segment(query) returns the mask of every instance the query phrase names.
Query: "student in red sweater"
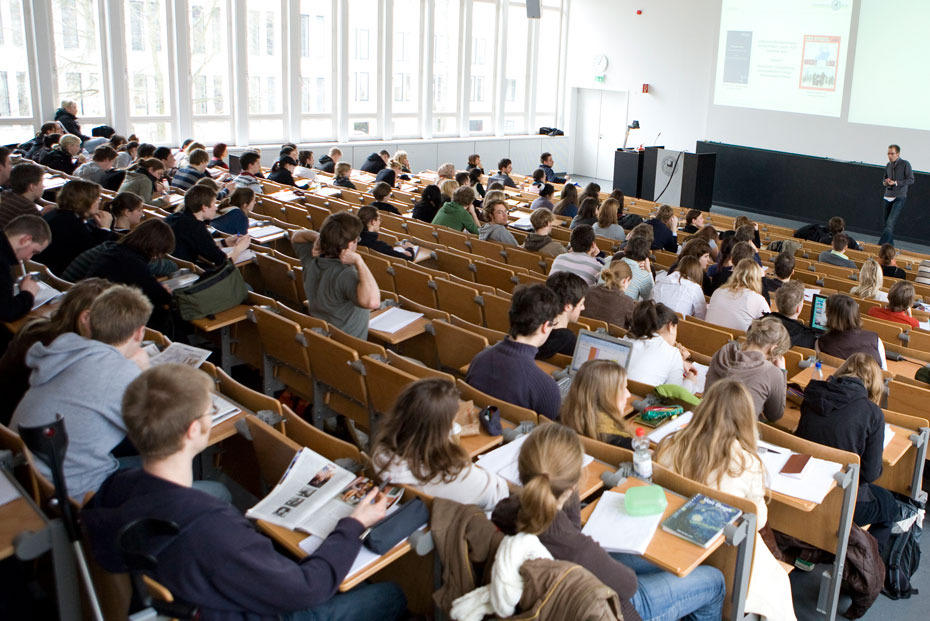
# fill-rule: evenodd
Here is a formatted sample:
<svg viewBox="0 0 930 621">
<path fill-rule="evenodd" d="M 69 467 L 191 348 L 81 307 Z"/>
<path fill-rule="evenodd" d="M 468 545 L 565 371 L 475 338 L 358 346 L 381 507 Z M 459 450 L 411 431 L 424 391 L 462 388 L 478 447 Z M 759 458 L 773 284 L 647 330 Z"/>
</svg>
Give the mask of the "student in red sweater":
<svg viewBox="0 0 930 621">
<path fill-rule="evenodd" d="M 877 318 L 906 324 L 913 328 L 918 328 L 919 322 L 910 312 L 915 300 L 915 288 L 911 282 L 901 280 L 894 283 L 888 293 L 888 306 L 884 308 L 876 307 L 870 308 L 867 315 Z"/>
</svg>

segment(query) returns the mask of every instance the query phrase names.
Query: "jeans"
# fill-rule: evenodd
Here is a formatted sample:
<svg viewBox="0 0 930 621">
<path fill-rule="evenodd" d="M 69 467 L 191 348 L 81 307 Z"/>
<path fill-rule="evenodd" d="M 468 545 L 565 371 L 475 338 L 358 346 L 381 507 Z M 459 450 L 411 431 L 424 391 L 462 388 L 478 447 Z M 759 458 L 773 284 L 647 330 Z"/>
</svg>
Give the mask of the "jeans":
<svg viewBox="0 0 930 621">
<path fill-rule="evenodd" d="M 725 593 L 724 577 L 718 569 L 708 566 L 700 566 L 684 577 L 678 577 L 659 568 L 638 555 L 611 553 L 611 557 L 634 570 L 638 580 L 638 588 L 631 602 L 644 621 L 674 621 L 685 617 L 694 621 L 719 621 L 722 616 Z"/>
<path fill-rule="evenodd" d="M 857 526 L 874 525 L 879 525 L 896 520 L 898 513 L 898 505 L 892 492 L 871 483 L 861 484 L 859 497 L 865 496 L 862 487 L 866 487 L 873 498 L 862 500 L 857 500 L 855 507 L 853 521 Z"/>
<path fill-rule="evenodd" d="M 893 232 L 897 221 L 904 207 L 906 201 L 906 197 L 899 197 L 890 202 L 883 199 L 884 207 L 884 227 L 878 242 L 879 245 L 886 243 L 893 244 Z"/>
<path fill-rule="evenodd" d="M 375 618 L 381 621 L 390 621 L 398 618 L 406 611 L 406 599 L 400 588 L 392 582 L 381 582 L 361 585 L 345 593 L 339 593 L 324 603 L 312 608 L 291 612 L 281 615 L 281 621 L 368 621 Z"/>
</svg>

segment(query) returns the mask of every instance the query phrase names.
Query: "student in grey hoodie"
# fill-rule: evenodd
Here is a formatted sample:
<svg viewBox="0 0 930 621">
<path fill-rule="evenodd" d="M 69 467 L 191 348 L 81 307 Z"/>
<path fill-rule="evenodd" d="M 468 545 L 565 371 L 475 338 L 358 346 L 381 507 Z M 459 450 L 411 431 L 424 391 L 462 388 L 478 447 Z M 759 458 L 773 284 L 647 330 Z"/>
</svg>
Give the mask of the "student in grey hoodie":
<svg viewBox="0 0 930 621">
<path fill-rule="evenodd" d="M 479 229 L 479 239 L 484 240 L 498 242 L 509 245 L 515 246 L 519 245 L 511 232 L 507 229 L 508 217 L 508 211 L 506 203 L 502 200 L 498 199 L 487 202 L 483 205 L 484 213 L 487 222 L 482 225 Z"/>
<path fill-rule="evenodd" d="M 118 461 L 110 452 L 125 439 L 126 431 L 121 414 L 121 401 L 126 387 L 148 364 L 148 357 L 141 347 L 145 327 L 152 309 L 151 303 L 138 289 L 118 284 L 99 295 L 89 309 L 90 340 L 70 332 L 63 334 L 46 346 L 39 341 L 26 354 L 26 365 L 32 369 L 29 382 L 30 386 L 14 412 L 11 422 L 12 428 L 36 426 L 53 422 L 58 413 L 63 417 L 69 440 L 64 466 L 65 479 L 70 496 L 79 502 L 86 493 L 96 491 L 109 474 L 118 469 Z M 51 480 L 51 472 L 41 460 L 35 460 L 39 472 Z"/>
<path fill-rule="evenodd" d="M 551 210 L 544 208 L 538 208 L 532 212 L 529 220 L 535 232 L 529 234 L 525 240 L 523 246 L 524 249 L 532 252 L 537 252 L 549 256 L 557 256 L 566 252 L 566 248 L 561 244 L 553 239 L 550 235 L 555 217 Z"/>
<path fill-rule="evenodd" d="M 770 422 L 778 421 L 784 414 L 786 395 L 786 376 L 784 355 L 791 346 L 791 341 L 787 331 L 780 321 L 772 316 L 753 321 L 746 335 L 746 342 L 741 346 L 735 342 L 729 343 L 716 352 L 711 361 L 705 382 L 705 391 L 718 380 L 728 377 L 737 379 L 747 388 L 751 395 L 756 412 Z"/>
</svg>

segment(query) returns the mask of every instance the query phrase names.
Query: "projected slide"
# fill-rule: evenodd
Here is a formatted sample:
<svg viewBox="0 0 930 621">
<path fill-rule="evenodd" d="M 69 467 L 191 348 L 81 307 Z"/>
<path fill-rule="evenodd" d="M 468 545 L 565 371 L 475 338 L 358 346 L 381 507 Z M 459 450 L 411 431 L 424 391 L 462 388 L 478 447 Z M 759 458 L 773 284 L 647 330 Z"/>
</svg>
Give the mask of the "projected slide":
<svg viewBox="0 0 930 621">
<path fill-rule="evenodd" d="M 853 0 L 781 0 L 777 2 L 760 2 L 756 0 L 723 0 L 718 48 L 714 101 L 716 105 L 734 106 L 839 117 L 842 108 L 843 88 Z"/>
<path fill-rule="evenodd" d="M 848 117 L 849 122 L 930 130 L 930 73 L 926 67 L 930 56 L 930 38 L 925 27 L 914 26 L 930 24 L 930 3 L 926 0 L 861 0 L 849 112 Z"/>
</svg>

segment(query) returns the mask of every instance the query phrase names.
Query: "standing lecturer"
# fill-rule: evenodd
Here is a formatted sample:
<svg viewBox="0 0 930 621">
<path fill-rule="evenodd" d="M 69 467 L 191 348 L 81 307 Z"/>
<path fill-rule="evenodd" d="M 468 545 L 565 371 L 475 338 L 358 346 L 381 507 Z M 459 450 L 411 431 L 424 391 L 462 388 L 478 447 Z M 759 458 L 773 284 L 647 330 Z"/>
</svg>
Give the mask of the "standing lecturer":
<svg viewBox="0 0 930 621">
<path fill-rule="evenodd" d="M 886 166 L 885 175 L 883 182 L 885 188 L 884 195 L 884 227 L 878 244 L 893 244 L 893 233 L 896 222 L 905 204 L 909 184 L 914 184 L 914 174 L 910 163 L 900 158 L 900 149 L 898 145 L 893 144 L 888 147 L 887 155 L 889 162 Z"/>
</svg>

